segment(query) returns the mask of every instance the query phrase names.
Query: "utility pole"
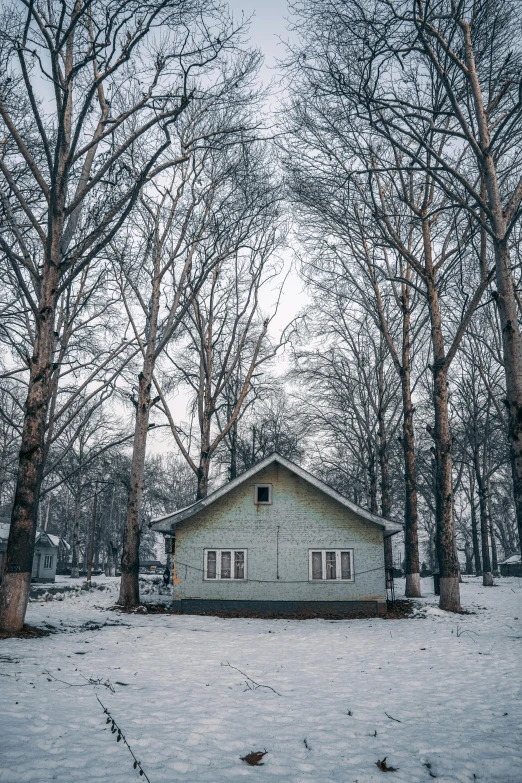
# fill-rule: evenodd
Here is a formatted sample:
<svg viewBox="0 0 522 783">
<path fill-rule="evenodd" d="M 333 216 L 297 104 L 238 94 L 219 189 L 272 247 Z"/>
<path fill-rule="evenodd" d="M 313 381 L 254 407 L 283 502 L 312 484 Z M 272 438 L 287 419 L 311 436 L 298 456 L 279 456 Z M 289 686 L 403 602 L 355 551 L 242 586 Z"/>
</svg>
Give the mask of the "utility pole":
<svg viewBox="0 0 522 783">
<path fill-rule="evenodd" d="M 94 498 L 93 511 L 90 528 L 89 543 L 88 553 L 87 572 L 86 584 L 90 590 L 91 587 L 92 564 L 93 560 L 94 540 L 97 511 L 98 487 L 98 480 L 96 480 Z"/>
</svg>

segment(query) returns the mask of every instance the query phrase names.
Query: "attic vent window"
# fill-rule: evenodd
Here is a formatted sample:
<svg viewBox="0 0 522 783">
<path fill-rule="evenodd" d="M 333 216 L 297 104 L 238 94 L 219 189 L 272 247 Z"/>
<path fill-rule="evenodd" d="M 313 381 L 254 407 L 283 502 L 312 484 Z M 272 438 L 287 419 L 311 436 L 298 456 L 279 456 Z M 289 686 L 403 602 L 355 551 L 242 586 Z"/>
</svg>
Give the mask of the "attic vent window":
<svg viewBox="0 0 522 783">
<path fill-rule="evenodd" d="M 257 484 L 255 488 L 255 503 L 259 505 L 268 505 L 272 503 L 272 484 Z"/>
</svg>

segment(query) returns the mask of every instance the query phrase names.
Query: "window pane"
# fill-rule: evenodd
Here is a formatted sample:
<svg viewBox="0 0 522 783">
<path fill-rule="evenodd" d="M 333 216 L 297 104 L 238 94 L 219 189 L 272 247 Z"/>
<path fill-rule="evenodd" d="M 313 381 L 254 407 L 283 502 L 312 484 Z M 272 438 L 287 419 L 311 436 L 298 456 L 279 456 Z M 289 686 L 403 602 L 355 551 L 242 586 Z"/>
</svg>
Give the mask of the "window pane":
<svg viewBox="0 0 522 783">
<path fill-rule="evenodd" d="M 312 579 L 322 580 L 322 552 L 312 552 Z"/>
<path fill-rule="evenodd" d="M 334 551 L 332 552 L 326 552 L 326 579 L 336 579 L 336 552 Z"/>
<path fill-rule="evenodd" d="M 257 503 L 269 503 L 270 498 L 269 495 L 269 486 L 257 486 Z"/>
<path fill-rule="evenodd" d="M 351 573 L 350 552 L 341 552 L 341 579 L 346 580 L 351 579 Z"/>
<path fill-rule="evenodd" d="M 216 567 L 217 565 L 216 551 L 209 551 L 207 554 L 207 579 L 216 579 L 217 575 Z"/>
<path fill-rule="evenodd" d="M 242 551 L 235 551 L 234 576 L 235 579 L 245 579 L 244 568 L 245 553 Z"/>
<path fill-rule="evenodd" d="M 221 579 L 231 579 L 231 551 L 225 551 L 221 553 Z"/>
</svg>

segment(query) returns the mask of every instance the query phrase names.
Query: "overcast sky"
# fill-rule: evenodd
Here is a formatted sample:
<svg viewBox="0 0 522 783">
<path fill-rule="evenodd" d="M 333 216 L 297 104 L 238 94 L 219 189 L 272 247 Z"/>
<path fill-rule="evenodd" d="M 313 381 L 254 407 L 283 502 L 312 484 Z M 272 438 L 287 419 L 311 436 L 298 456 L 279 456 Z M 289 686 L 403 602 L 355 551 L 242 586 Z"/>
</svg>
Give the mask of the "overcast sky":
<svg viewBox="0 0 522 783">
<path fill-rule="evenodd" d="M 229 0 L 229 6 L 236 19 L 240 20 L 243 12 L 246 19 L 251 17 L 250 34 L 252 44 L 262 51 L 265 61 L 261 74 L 262 84 L 266 87 L 273 78 L 277 78 L 276 61 L 284 58 L 285 50 L 283 43 L 289 36 L 287 29 L 288 8 L 286 0 Z M 300 279 L 292 264 L 293 258 L 292 249 L 288 248 L 284 255 L 286 280 L 278 311 L 271 325 L 271 335 L 276 341 L 284 328 L 306 304 L 307 298 Z M 149 438 L 149 451 L 154 452 L 172 451 L 172 440 L 167 428 L 158 431 Z M 171 401 L 172 411 L 177 420 L 186 420 L 188 397 L 184 394 L 179 394 Z M 260 300 L 263 313 L 271 316 L 277 296 L 277 286 L 281 281 L 276 281 L 271 292 L 265 290 Z M 284 371 L 287 362 L 282 355 L 276 366 L 276 372 Z M 270 105 L 277 111 L 278 97 L 275 91 Z"/>
</svg>

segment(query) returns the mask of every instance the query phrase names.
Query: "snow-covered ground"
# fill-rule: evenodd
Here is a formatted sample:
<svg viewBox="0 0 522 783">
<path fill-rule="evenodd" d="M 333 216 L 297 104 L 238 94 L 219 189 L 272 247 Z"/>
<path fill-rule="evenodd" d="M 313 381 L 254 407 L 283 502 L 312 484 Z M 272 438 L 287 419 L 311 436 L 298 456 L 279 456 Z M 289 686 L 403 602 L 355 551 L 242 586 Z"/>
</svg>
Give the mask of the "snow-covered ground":
<svg viewBox="0 0 522 783">
<path fill-rule="evenodd" d="M 522 779 L 522 580 L 502 579 L 496 588 L 483 588 L 478 580 L 468 579 L 462 587 L 464 607 L 475 614 L 449 615 L 438 611 L 433 593 L 419 603 L 418 618 L 405 620 L 299 621 L 117 613 L 106 609 L 117 599 L 117 579 L 97 578 L 106 589 L 66 594 L 63 600 L 31 601 L 27 621 L 38 626 L 48 622 L 61 630 L 45 638 L 0 640 L 0 783 L 90 783 L 96 781 L 123 783 L 140 779 L 127 748 L 111 733 L 97 695 L 118 723 L 152 783 L 236 783 L 241 780 L 266 782 L 368 783 L 381 780 L 384 774 L 374 763 L 386 757 L 386 764 L 398 768 L 383 779 L 406 783 L 436 779 L 442 782 L 520 783 Z M 255 750 L 267 751 L 263 766 L 251 767 L 239 758 Z M 89 678 L 106 684 L 89 684 Z"/>
</svg>

